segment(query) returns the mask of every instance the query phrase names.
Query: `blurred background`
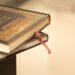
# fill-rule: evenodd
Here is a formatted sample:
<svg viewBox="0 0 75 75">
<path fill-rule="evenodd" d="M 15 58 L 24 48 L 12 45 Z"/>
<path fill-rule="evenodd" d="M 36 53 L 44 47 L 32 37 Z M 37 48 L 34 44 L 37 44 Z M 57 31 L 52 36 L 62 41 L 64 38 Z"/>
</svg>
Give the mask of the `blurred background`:
<svg viewBox="0 0 75 75">
<path fill-rule="evenodd" d="M 0 0 L 0 4 L 2 4 L 15 7 L 31 10 L 32 10 L 45 13 L 49 13 L 51 16 L 51 23 L 48 27 L 43 30 L 43 32 L 47 33 L 49 36 L 49 41 L 46 43 L 50 48 L 52 52 L 52 54 L 50 55 L 48 55 L 46 49 L 41 45 L 31 49 L 27 51 L 25 51 L 17 55 L 17 75 L 75 75 L 75 0 Z"/>
<path fill-rule="evenodd" d="M 40 4 L 46 6 L 48 8 L 52 8 L 56 10 L 65 10 L 65 11 L 69 10 L 75 12 L 75 0 L 0 0 L 0 4 L 9 5 L 10 6 L 17 7 L 22 5 L 25 4 L 27 5 L 28 4 L 28 7 L 31 5 L 34 4 L 32 5 L 36 5 L 35 6 Z M 30 4 L 29 6 L 29 2 Z"/>
</svg>

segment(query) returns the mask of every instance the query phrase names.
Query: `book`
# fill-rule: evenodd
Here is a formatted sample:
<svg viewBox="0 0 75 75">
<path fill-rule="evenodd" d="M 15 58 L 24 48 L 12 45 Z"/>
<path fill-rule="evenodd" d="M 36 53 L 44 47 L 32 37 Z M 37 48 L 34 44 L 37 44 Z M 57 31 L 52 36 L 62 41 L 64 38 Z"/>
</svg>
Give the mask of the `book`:
<svg viewBox="0 0 75 75">
<path fill-rule="evenodd" d="M 50 15 L 48 14 L 37 12 L 32 11 L 28 10 L 27 10 L 16 8 L 6 6 L 0 5 L 0 52 L 9 53 L 15 49 L 19 46 L 25 41 L 26 41 L 33 36 L 35 31 L 40 31 L 45 27 L 50 24 Z"/>
<path fill-rule="evenodd" d="M 41 44 L 38 40 L 36 36 L 35 35 L 27 41 L 22 44 L 14 50 L 11 52 L 7 54 L 3 53 L 0 53 L 0 59 L 4 58 L 8 56 L 14 55 L 18 53 L 23 51 L 28 50 L 36 46 Z M 42 32 L 40 32 L 40 34 L 44 42 L 47 42 L 48 40 L 48 35 Z"/>
<path fill-rule="evenodd" d="M 0 52 L 3 53 L 1 52 L 5 53 L 9 53 L 13 51 L 14 50 L 24 42 L 31 38 L 34 34 L 34 32 L 38 31 L 38 32 L 40 31 L 48 25 L 50 24 L 50 15 L 48 14 L 37 12 L 23 9 L 17 8 L 6 6 L 0 5 Z"/>
</svg>

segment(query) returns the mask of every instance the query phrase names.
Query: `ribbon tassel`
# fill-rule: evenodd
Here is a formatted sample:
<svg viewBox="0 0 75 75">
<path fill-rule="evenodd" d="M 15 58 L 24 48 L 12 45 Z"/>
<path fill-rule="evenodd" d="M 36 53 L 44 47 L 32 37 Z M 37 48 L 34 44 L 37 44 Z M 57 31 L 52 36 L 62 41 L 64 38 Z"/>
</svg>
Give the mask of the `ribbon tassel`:
<svg viewBox="0 0 75 75">
<path fill-rule="evenodd" d="M 34 32 L 34 33 L 42 45 L 47 49 L 49 55 L 51 52 L 51 51 L 49 47 L 45 44 L 42 38 L 43 37 L 41 37 L 39 32 Z"/>
</svg>

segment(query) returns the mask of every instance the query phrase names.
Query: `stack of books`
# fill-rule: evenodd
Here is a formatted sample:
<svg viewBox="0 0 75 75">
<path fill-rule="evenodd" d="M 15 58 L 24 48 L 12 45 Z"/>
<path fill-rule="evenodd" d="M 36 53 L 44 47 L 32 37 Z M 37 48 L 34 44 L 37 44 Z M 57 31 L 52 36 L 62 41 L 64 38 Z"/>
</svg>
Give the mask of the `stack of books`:
<svg viewBox="0 0 75 75">
<path fill-rule="evenodd" d="M 10 7 L 2 5 L 0 5 L 0 58 L 2 58 L 15 54 L 24 50 L 26 50 L 35 46 L 39 44 L 40 44 L 40 43 L 37 38 L 34 34 L 35 32 L 39 32 L 41 37 L 42 37 L 42 38 L 45 43 L 48 39 L 48 35 L 44 33 L 41 32 L 42 28 L 43 29 L 50 24 L 50 15 L 48 14 L 37 12 L 32 11 L 18 8 Z"/>
</svg>

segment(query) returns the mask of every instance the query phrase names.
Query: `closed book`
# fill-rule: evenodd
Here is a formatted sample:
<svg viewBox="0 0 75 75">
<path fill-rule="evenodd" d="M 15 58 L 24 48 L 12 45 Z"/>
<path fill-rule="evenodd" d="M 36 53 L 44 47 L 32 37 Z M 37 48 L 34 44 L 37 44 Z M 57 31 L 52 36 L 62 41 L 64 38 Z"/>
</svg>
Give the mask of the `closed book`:
<svg viewBox="0 0 75 75">
<path fill-rule="evenodd" d="M 7 53 L 9 53 L 13 51 L 14 50 L 24 42 L 31 38 L 34 34 L 34 32 L 39 31 L 40 31 L 48 25 L 50 24 L 50 15 L 48 14 L 37 12 L 32 11 L 23 9 L 10 7 L 6 6 L 0 5 L 0 52 Z"/>
<path fill-rule="evenodd" d="M 14 50 L 11 52 L 7 54 L 3 53 L 0 53 L 0 59 L 2 59 L 8 56 L 14 55 L 23 51 L 28 50 L 36 46 L 41 44 L 35 35 L 27 41 L 22 44 Z M 44 33 L 40 32 L 40 34 L 44 42 L 47 42 L 48 40 L 48 35 Z"/>
</svg>

